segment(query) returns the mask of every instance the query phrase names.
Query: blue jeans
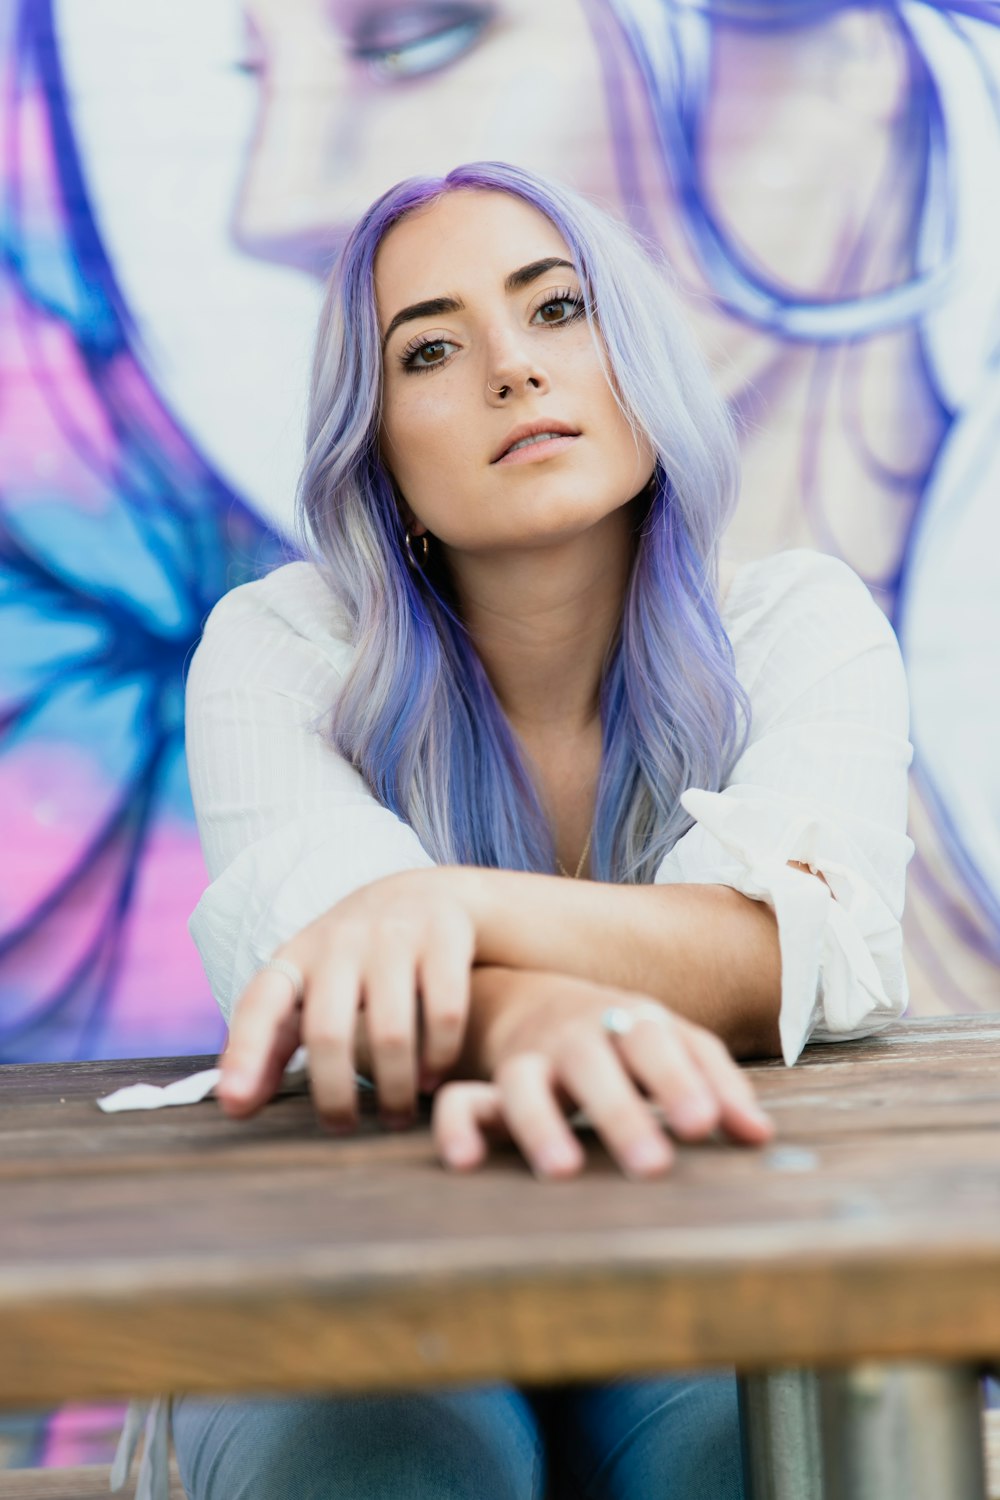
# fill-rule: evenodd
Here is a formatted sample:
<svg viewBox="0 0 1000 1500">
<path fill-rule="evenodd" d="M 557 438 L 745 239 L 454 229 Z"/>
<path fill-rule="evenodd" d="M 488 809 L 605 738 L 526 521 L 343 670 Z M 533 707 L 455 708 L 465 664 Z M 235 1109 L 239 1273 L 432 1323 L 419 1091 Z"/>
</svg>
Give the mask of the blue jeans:
<svg viewBox="0 0 1000 1500">
<path fill-rule="evenodd" d="M 520 1389 L 505 1385 L 441 1389 L 385 1395 L 234 1398 L 174 1397 L 173 1431 L 180 1472 L 189 1500 L 743 1500 L 735 1378 L 729 1375 L 616 1380 L 605 1384 Z"/>
</svg>

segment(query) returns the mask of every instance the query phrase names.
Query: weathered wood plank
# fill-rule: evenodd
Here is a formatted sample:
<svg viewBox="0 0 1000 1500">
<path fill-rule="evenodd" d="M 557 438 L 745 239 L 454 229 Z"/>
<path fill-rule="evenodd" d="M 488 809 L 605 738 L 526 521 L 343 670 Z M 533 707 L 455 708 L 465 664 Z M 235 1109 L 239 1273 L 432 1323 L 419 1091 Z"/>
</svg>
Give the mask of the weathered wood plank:
<svg viewBox="0 0 1000 1500">
<path fill-rule="evenodd" d="M 64 1173 L 145 1172 L 226 1167 L 233 1169 L 320 1164 L 328 1159 L 329 1137 L 318 1127 L 309 1097 L 302 1092 L 285 1092 L 252 1121 L 230 1122 L 212 1099 L 199 1106 L 153 1113 L 105 1116 L 96 1108 L 95 1097 L 137 1079 L 163 1083 L 211 1064 L 215 1059 L 199 1057 L 70 1064 L 19 1065 L 0 1070 L 0 1180 Z M 946 1023 L 926 1021 L 893 1030 L 880 1037 L 845 1046 L 813 1048 L 794 1071 L 766 1064 L 752 1069 L 761 1095 L 784 1135 L 803 1141 L 850 1134 L 902 1132 L 925 1127 L 932 1099 L 935 1130 L 1000 1128 L 1000 1019 L 961 1018 Z M 361 1095 L 365 1123 L 355 1145 L 379 1133 L 371 1095 Z M 403 1140 L 391 1148 L 400 1159 L 410 1159 L 414 1152 Z M 851 1087 L 844 1089 L 843 1063 L 851 1064 Z"/>
<path fill-rule="evenodd" d="M 104 1464 L 71 1467 L 0 1470 L 0 1500 L 110 1500 L 110 1468 Z M 187 1500 L 175 1460 L 171 1459 L 169 1500 Z M 135 1488 L 134 1481 L 118 1492 L 121 1500 L 132 1500 Z"/>
<path fill-rule="evenodd" d="M 719 1363 L 796 1364 L 893 1355 L 987 1358 L 1000 1348 L 1000 1176 L 991 1142 L 973 1135 L 913 1137 L 912 1150 L 873 1156 L 858 1139 L 823 1145 L 775 1170 L 768 1154 L 715 1148 L 683 1150 L 674 1177 L 643 1185 L 624 1182 L 595 1146 L 591 1174 L 558 1186 L 536 1183 L 511 1152 L 485 1172 L 457 1179 L 437 1167 L 426 1137 L 411 1138 L 409 1162 L 354 1149 L 352 1165 L 335 1165 L 342 1143 L 330 1142 L 330 1166 L 321 1170 L 176 1173 L 8 1184 L 0 1236 L 0 1343 L 15 1356 L 0 1363 L 0 1401 L 13 1405 L 86 1395 L 109 1397 L 168 1389 L 242 1389 L 253 1370 L 256 1388 L 347 1387 L 505 1374 L 511 1378 L 559 1378 L 605 1371 Z M 368 1146 L 396 1151 L 399 1142 L 383 1137 Z"/>
<path fill-rule="evenodd" d="M 615 1372 L 732 1363 L 748 1368 L 886 1357 L 991 1358 L 1000 1347 L 1000 1030 L 997 1022 L 933 1022 L 862 1044 L 813 1051 L 805 1068 L 754 1070 L 782 1131 L 777 1144 L 762 1153 L 718 1144 L 681 1150 L 672 1176 L 644 1185 L 626 1182 L 591 1138 L 589 1172 L 570 1183 L 538 1184 L 513 1149 L 498 1152 L 488 1169 L 468 1176 L 447 1174 L 434 1156 L 426 1125 L 406 1135 L 384 1134 L 371 1121 L 357 1138 L 329 1138 L 316 1128 L 308 1096 L 281 1097 L 252 1122 L 228 1122 L 214 1103 L 141 1115 L 103 1116 L 93 1096 L 139 1076 L 163 1081 L 198 1067 L 197 1059 L 19 1068 L 0 1109 L 0 1348 L 0 1402 L 8 1405 L 184 1390 L 365 1388 L 451 1380 L 588 1378 Z"/>
</svg>

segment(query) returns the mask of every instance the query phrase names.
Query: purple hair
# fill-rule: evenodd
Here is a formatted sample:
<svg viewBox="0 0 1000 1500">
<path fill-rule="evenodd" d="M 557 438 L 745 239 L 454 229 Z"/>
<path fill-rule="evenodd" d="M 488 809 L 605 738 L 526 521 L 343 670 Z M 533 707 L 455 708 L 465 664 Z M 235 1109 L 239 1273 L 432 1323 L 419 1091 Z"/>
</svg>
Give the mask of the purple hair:
<svg viewBox="0 0 1000 1500">
<path fill-rule="evenodd" d="M 372 270 L 379 245 L 393 224 L 448 192 L 472 189 L 510 193 L 540 210 L 562 234 L 580 277 L 592 331 L 623 413 L 658 455 L 650 501 L 636 529 L 634 555 L 619 626 L 608 646 L 600 686 L 602 753 L 592 849 L 594 878 L 622 882 L 650 881 L 660 860 L 691 822 L 678 799 L 688 786 L 720 789 L 744 742 L 750 714 L 716 603 L 718 542 L 736 497 L 738 459 L 730 419 L 675 308 L 664 271 L 627 228 L 579 195 L 515 166 L 491 162 L 461 166 L 440 179 L 408 179 L 383 194 L 357 223 L 329 279 L 319 326 L 307 424 L 307 455 L 298 490 L 299 523 L 307 546 L 351 620 L 355 652 L 330 713 L 330 741 L 361 773 L 379 800 L 411 825 L 437 861 L 554 872 L 555 846 L 534 782 L 458 609 L 442 560 L 417 573 L 406 562 L 402 513 L 378 443 L 383 370 Z"/>
</svg>

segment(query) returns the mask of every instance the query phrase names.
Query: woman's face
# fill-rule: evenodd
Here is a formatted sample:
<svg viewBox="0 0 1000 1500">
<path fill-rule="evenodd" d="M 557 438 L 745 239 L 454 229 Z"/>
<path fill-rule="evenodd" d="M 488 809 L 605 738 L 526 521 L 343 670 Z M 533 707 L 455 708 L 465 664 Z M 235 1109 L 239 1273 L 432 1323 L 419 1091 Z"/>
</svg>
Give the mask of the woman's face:
<svg viewBox="0 0 1000 1500">
<path fill-rule="evenodd" d="M 653 474 L 654 455 L 647 442 L 635 439 L 609 384 L 580 300 L 580 289 L 563 236 L 544 215 L 520 199 L 499 191 L 454 191 L 395 225 L 384 238 L 375 260 L 375 290 L 384 350 L 384 391 L 381 436 L 382 455 L 418 525 L 455 551 L 481 552 L 517 549 L 568 538 L 599 523 L 634 497 Z M 526 424 L 563 429 L 565 435 L 507 452 Z M 433 300 L 440 305 L 433 311 L 419 307 Z"/>
<path fill-rule="evenodd" d="M 324 278 L 350 226 L 379 192 L 410 175 L 442 175 L 458 162 L 499 158 L 583 188 L 614 208 L 619 195 L 601 64 L 580 0 L 258 0 L 245 4 L 248 35 L 246 65 L 260 74 L 260 108 L 256 132 L 233 220 L 235 240 L 251 255 L 292 264 Z"/>
</svg>

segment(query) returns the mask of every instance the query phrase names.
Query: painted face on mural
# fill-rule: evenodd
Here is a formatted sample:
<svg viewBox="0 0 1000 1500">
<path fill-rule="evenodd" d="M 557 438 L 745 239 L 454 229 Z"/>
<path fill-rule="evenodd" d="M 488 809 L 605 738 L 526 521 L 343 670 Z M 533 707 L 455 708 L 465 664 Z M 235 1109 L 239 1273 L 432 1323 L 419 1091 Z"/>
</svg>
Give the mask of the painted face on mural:
<svg viewBox="0 0 1000 1500">
<path fill-rule="evenodd" d="M 261 75 L 260 114 L 232 225 L 237 242 L 249 254 L 297 266 L 323 278 L 343 236 L 374 197 L 405 176 L 445 174 L 458 160 L 502 159 L 563 180 L 616 207 L 619 196 L 612 132 L 605 107 L 605 77 L 592 32 L 578 0 L 470 0 L 466 3 L 416 0 L 248 0 L 246 65 Z"/>
<path fill-rule="evenodd" d="M 479 553 L 544 544 L 586 531 L 617 511 L 643 488 L 653 471 L 653 450 L 635 438 L 616 400 L 583 311 L 579 282 L 570 264 L 544 265 L 571 257 L 559 230 L 533 206 L 502 192 L 462 190 L 404 219 L 386 234 L 375 261 L 375 289 L 384 349 L 383 456 L 418 524 L 453 550 Z M 563 436 L 508 451 L 526 423 L 567 429 Z M 445 296 L 460 305 L 454 311 L 410 318 L 392 328 L 401 310 Z M 520 271 L 522 284 L 511 287 L 507 279 Z"/>
</svg>

